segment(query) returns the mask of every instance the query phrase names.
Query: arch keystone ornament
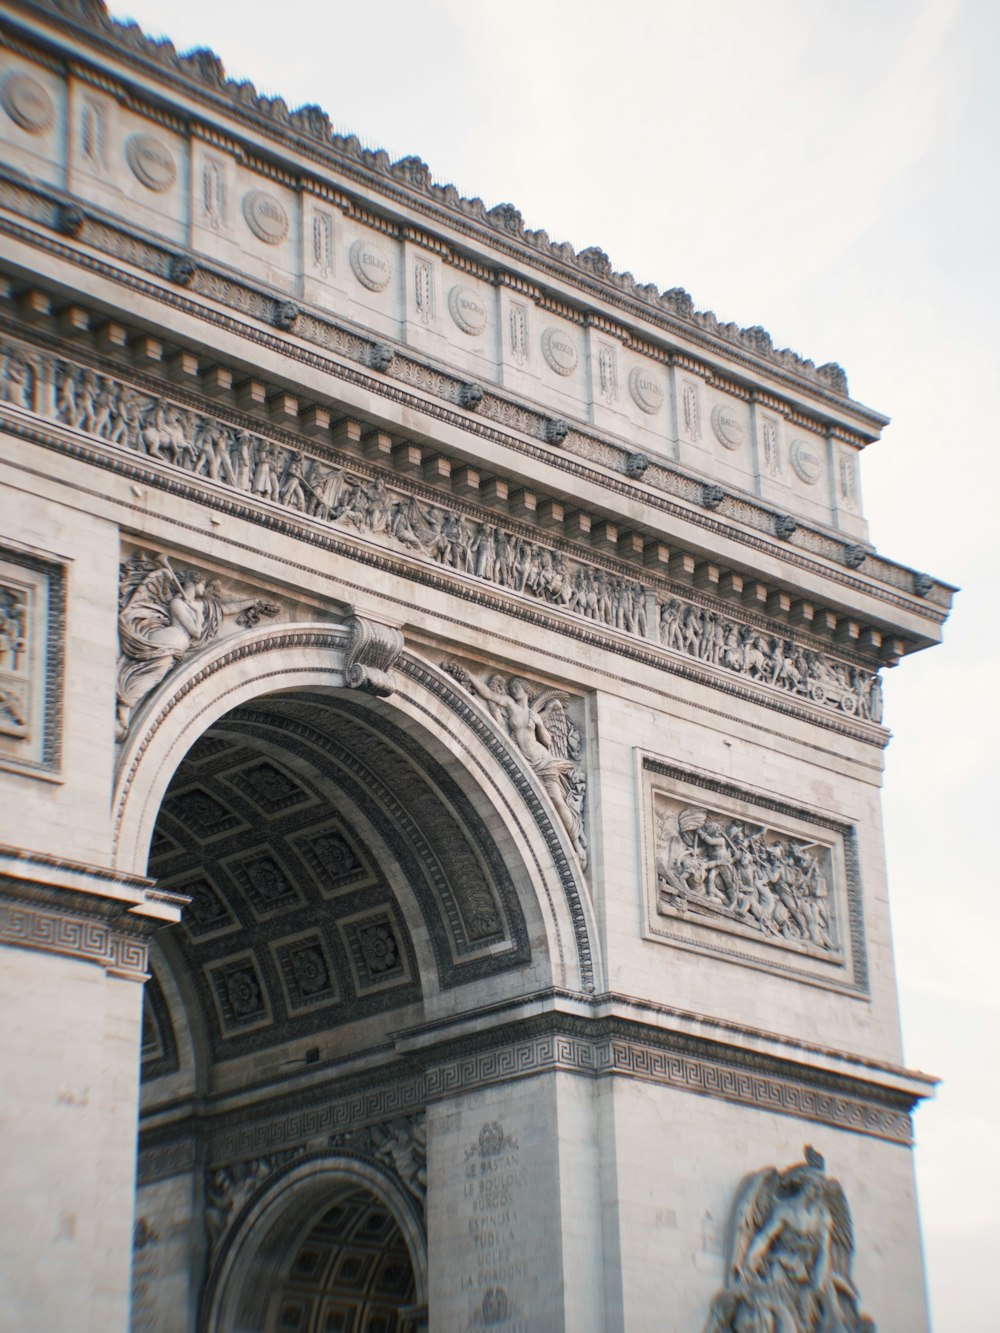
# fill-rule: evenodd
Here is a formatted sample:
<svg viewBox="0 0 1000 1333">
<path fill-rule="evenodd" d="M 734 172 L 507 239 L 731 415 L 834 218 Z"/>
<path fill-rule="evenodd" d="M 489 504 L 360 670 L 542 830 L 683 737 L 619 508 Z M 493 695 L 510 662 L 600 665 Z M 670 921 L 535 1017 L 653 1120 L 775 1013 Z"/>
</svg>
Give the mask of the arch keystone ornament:
<svg viewBox="0 0 1000 1333">
<path fill-rule="evenodd" d="M 345 656 L 345 680 L 349 687 L 383 698 L 390 696 L 396 688 L 396 682 L 392 674 L 392 669 L 404 647 L 404 637 L 397 628 L 371 621 L 355 615 L 346 622 L 348 634 Z"/>
</svg>

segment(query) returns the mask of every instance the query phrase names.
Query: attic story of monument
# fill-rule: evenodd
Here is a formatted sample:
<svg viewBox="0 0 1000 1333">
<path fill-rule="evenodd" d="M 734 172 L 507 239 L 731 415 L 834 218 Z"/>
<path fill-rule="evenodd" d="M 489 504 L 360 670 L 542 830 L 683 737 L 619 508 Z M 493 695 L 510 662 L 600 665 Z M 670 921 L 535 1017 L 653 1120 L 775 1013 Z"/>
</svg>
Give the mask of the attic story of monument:
<svg viewBox="0 0 1000 1333">
<path fill-rule="evenodd" d="M 463 199 L 414 157 L 395 162 L 333 132 L 324 113 L 262 96 L 204 51 L 182 55 L 88 0 L 10 0 L 0 15 L 0 987 L 15 1021 L 3 1026 L 0 1104 L 13 1174 L 0 1204 L 3 1316 L 18 1326 L 118 1330 L 627 1330 L 919 1333 L 928 1326 L 912 1165 L 912 1110 L 934 1081 L 902 1065 L 879 796 L 884 747 L 881 670 L 938 641 L 955 590 L 876 551 L 861 507 L 860 459 L 887 419 L 851 399 L 843 369 L 809 360 L 612 268 L 607 256 L 528 229 L 516 207 Z"/>
</svg>

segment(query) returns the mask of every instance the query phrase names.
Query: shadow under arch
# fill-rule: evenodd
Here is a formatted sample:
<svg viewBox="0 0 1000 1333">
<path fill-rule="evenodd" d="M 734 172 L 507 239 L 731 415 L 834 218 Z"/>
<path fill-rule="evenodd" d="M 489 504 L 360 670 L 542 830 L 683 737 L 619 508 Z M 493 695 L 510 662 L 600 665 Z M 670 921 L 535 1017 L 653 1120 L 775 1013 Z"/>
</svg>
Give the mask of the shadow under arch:
<svg viewBox="0 0 1000 1333">
<path fill-rule="evenodd" d="M 328 692 L 361 701 L 374 710 L 389 710 L 395 722 L 449 763 L 460 763 L 470 792 L 484 815 L 491 813 L 525 869 L 546 932 L 553 982 L 561 988 L 589 994 L 603 987 L 593 909 L 582 869 L 550 800 L 528 764 L 486 711 L 443 671 L 407 647 L 393 666 L 397 687 L 391 698 L 375 700 L 347 687 L 344 673 L 347 627 L 325 624 L 301 624 L 252 630 L 204 648 L 165 681 L 136 714 L 119 758 L 114 798 L 114 865 L 126 872 L 145 874 L 150 842 L 160 805 L 174 773 L 199 736 L 228 713 L 268 695 Z"/>
<path fill-rule="evenodd" d="M 204 1333 L 262 1333 L 272 1325 L 275 1288 L 310 1231 L 329 1208 L 345 1195 L 358 1190 L 366 1191 L 390 1214 L 405 1242 L 413 1270 L 416 1307 L 426 1307 L 428 1299 L 427 1241 L 419 1202 L 388 1172 L 373 1164 L 338 1154 L 309 1154 L 279 1168 L 244 1206 L 225 1236 L 207 1281 L 201 1305 L 200 1326 Z"/>
</svg>

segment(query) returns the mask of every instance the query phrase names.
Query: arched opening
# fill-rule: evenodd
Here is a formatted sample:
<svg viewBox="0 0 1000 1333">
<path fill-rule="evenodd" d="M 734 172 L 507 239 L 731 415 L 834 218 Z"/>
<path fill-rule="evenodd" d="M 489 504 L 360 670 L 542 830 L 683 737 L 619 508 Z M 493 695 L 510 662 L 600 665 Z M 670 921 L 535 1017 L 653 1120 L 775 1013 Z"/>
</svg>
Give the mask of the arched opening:
<svg viewBox="0 0 1000 1333">
<path fill-rule="evenodd" d="M 400 1228 L 384 1205 L 365 1189 L 354 1189 L 338 1198 L 310 1230 L 275 1285 L 274 1307 L 275 1325 L 279 1333 L 409 1333 L 415 1322 L 415 1277 L 410 1257 Z"/>
</svg>

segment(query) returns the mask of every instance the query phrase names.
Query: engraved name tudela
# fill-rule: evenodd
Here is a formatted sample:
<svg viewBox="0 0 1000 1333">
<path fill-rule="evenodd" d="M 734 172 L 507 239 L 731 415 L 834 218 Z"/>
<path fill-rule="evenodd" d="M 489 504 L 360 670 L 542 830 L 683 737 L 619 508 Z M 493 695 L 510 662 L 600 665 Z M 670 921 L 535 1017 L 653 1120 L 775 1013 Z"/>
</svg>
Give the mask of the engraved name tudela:
<svg viewBox="0 0 1000 1333">
<path fill-rule="evenodd" d="M 823 470 L 822 458 L 819 451 L 813 443 L 805 438 L 800 437 L 792 441 L 789 450 L 789 458 L 794 471 L 802 481 L 810 485 L 815 484 L 819 479 Z"/>
<path fill-rule="evenodd" d="M 578 364 L 578 353 L 575 341 L 565 332 L 555 327 L 547 327 L 543 332 L 541 342 L 543 355 L 550 368 L 560 376 L 567 376 L 573 373 Z"/>
<path fill-rule="evenodd" d="M 485 303 L 473 289 L 467 286 L 454 285 L 450 290 L 448 298 L 449 310 L 454 321 L 461 331 L 470 336 L 477 336 L 485 330 L 488 318 L 488 312 Z"/>
<path fill-rule="evenodd" d="M 637 406 L 646 414 L 653 415 L 661 410 L 664 399 L 664 390 L 658 380 L 643 367 L 636 366 L 629 373 L 628 382 L 630 393 Z"/>
<path fill-rule="evenodd" d="M 255 189 L 248 192 L 243 198 L 242 211 L 248 227 L 264 244 L 275 245 L 279 244 L 286 238 L 289 228 L 288 214 L 279 199 L 264 190 Z"/>
<path fill-rule="evenodd" d="M 166 145 L 152 135 L 139 133 L 130 136 L 126 143 L 126 159 L 131 170 L 140 183 L 148 189 L 157 193 L 166 191 L 174 184 L 176 177 L 176 165 L 173 157 Z"/>
<path fill-rule="evenodd" d="M 349 254 L 350 265 L 355 276 L 362 285 L 371 291 L 382 292 L 389 284 L 392 277 L 392 266 L 389 258 L 382 249 L 364 238 L 360 238 L 352 244 Z"/>
<path fill-rule="evenodd" d="M 725 448 L 734 451 L 742 446 L 745 435 L 745 428 L 743 422 L 734 409 L 724 404 L 718 404 L 712 409 L 711 419 L 713 430 L 718 440 Z"/>
<path fill-rule="evenodd" d="M 55 109 L 53 101 L 47 90 L 38 80 L 24 73 L 15 72 L 8 75 L 0 88 L 0 103 L 11 119 L 22 129 L 31 134 L 43 133 L 51 127 L 55 118 Z"/>
</svg>

